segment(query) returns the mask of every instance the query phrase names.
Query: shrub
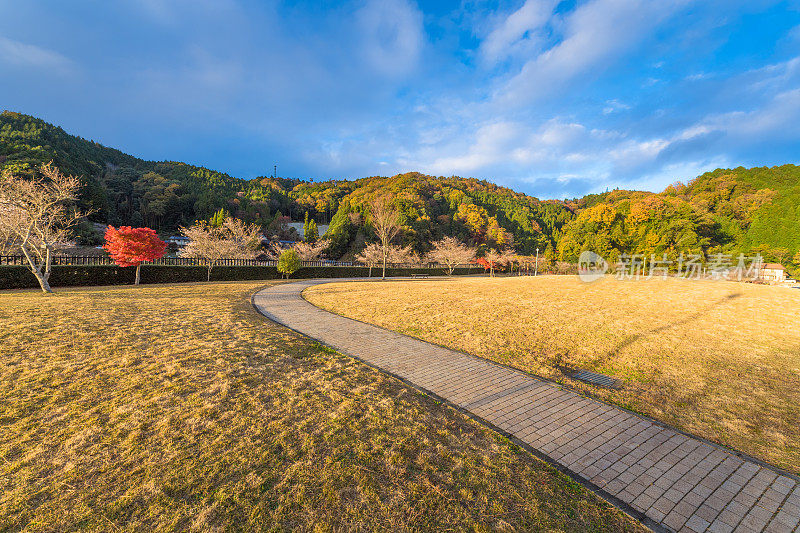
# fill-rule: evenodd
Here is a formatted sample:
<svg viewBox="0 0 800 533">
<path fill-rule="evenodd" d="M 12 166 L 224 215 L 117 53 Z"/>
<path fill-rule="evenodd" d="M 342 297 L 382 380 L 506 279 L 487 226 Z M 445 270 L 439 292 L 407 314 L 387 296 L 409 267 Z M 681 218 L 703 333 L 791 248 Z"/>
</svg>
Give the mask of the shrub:
<svg viewBox="0 0 800 533">
<path fill-rule="evenodd" d="M 65 265 L 52 266 L 52 282 L 54 287 L 114 285 L 132 284 L 135 277 L 135 267 L 121 267 L 114 265 L 93 266 Z M 154 265 L 145 264 L 141 266 L 141 284 L 200 282 L 206 281 L 207 269 L 201 266 Z M 275 267 L 257 266 L 221 266 L 214 269 L 211 281 L 232 281 L 277 279 L 281 275 Z M 368 277 L 369 268 L 357 266 L 350 267 L 332 266 L 302 267 L 294 272 L 294 278 L 337 278 Z M 26 266 L 0 266 L 0 289 L 23 289 L 39 287 L 37 280 Z M 447 274 L 446 269 L 405 269 L 387 268 L 387 276 L 405 276 L 415 273 L 426 273 L 432 276 L 443 276 Z M 477 273 L 480 268 L 457 268 L 454 273 L 460 275 Z"/>
<path fill-rule="evenodd" d="M 285 274 L 287 278 L 296 271 L 301 268 L 301 260 L 299 254 L 293 249 L 287 249 L 282 252 L 277 263 L 277 268 L 278 272 Z"/>
</svg>

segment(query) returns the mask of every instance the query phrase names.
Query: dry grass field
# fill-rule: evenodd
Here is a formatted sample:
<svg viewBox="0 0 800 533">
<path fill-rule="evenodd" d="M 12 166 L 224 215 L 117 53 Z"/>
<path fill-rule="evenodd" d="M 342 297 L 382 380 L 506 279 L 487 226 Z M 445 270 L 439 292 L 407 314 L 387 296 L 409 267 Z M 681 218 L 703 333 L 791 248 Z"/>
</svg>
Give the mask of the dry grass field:
<svg viewBox="0 0 800 533">
<path fill-rule="evenodd" d="M 324 348 L 257 315 L 248 300 L 260 284 L 251 282 L 59 290 L 48 298 L 35 291 L 0 292 L 0 531 L 292 530 L 321 531 L 362 529 L 427 531 L 507 529 L 582 531 L 640 530 L 642 526 L 553 469 L 459 413 L 351 359 Z"/>
<path fill-rule="evenodd" d="M 729 282 L 676 280 L 620 281 L 610 278 L 586 285 L 573 276 L 544 276 L 540 277 L 470 278 L 400 282 L 331 284 L 313 287 L 303 293 L 310 302 L 335 312 L 510 365 L 569 384 L 588 393 L 648 415 L 685 430 L 758 457 L 795 472 L 800 472 L 800 290 Z M 625 384 L 618 392 L 587 385 L 566 376 L 561 368 L 584 368 L 625 379 Z"/>
</svg>

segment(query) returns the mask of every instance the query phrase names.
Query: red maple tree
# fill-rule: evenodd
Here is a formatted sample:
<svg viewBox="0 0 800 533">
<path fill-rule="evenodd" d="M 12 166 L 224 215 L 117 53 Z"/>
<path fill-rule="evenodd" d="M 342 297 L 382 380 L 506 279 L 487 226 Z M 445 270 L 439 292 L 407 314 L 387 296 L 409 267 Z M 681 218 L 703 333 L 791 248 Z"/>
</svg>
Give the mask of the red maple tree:
<svg viewBox="0 0 800 533">
<path fill-rule="evenodd" d="M 135 284 L 139 285 L 141 263 L 145 261 L 152 261 L 163 256 L 168 245 L 159 238 L 155 230 L 148 228 L 135 228 L 127 226 L 122 226 L 117 229 L 109 225 L 105 234 L 106 243 L 104 247 L 109 253 L 115 264 L 123 267 L 136 266 Z"/>
<path fill-rule="evenodd" d="M 490 261 L 482 257 L 476 260 L 476 263 L 484 268 L 485 271 L 489 271 L 491 269 L 497 269 L 498 265 L 498 263 L 494 261 Z"/>
</svg>

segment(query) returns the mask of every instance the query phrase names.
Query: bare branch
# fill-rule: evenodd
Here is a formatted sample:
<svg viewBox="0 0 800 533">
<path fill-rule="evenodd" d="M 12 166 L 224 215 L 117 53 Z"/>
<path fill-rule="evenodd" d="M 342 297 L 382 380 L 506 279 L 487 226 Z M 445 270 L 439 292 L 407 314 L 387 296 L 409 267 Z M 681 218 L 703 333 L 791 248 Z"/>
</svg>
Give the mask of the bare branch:
<svg viewBox="0 0 800 533">
<path fill-rule="evenodd" d="M 86 215 L 78 211 L 74 205 L 81 185 L 79 179 L 73 176 L 65 176 L 50 162 L 40 166 L 38 175 L 30 180 L 13 175 L 6 170 L 0 178 L 0 250 L 19 251 L 26 257 L 30 270 L 37 278 L 43 291 L 52 292 L 48 282 L 51 266 L 52 252 L 59 247 L 65 245 L 71 236 L 70 228 Z"/>
<path fill-rule="evenodd" d="M 330 241 L 325 239 L 311 243 L 302 241 L 295 243 L 293 247 L 303 261 L 310 261 L 318 259 L 322 254 L 322 252 L 328 248 Z"/>
<path fill-rule="evenodd" d="M 257 251 L 261 238 L 260 228 L 256 225 L 246 223 L 228 216 L 221 227 L 214 227 L 205 221 L 201 221 L 188 228 L 181 228 L 182 234 L 189 238 L 189 242 L 180 253 L 181 257 L 190 257 L 199 259 L 208 268 L 208 281 L 212 270 L 222 259 L 254 259 L 257 255 Z"/>
<path fill-rule="evenodd" d="M 441 264 L 446 266 L 450 276 L 458 265 L 467 264 L 474 260 L 476 251 L 475 249 L 464 244 L 454 237 L 445 237 L 433 243 L 433 249 L 428 253 L 427 257 L 430 262 Z"/>
</svg>

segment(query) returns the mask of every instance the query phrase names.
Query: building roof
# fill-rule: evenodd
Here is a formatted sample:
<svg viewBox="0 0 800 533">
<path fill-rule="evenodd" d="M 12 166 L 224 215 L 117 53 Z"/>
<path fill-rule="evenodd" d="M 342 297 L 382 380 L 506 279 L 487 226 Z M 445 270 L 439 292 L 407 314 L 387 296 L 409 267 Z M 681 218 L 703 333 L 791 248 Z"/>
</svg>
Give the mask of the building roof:
<svg viewBox="0 0 800 533">
<path fill-rule="evenodd" d="M 781 264 L 775 263 L 765 263 L 762 267 L 762 269 L 767 270 L 785 270 L 785 269 Z"/>
</svg>

